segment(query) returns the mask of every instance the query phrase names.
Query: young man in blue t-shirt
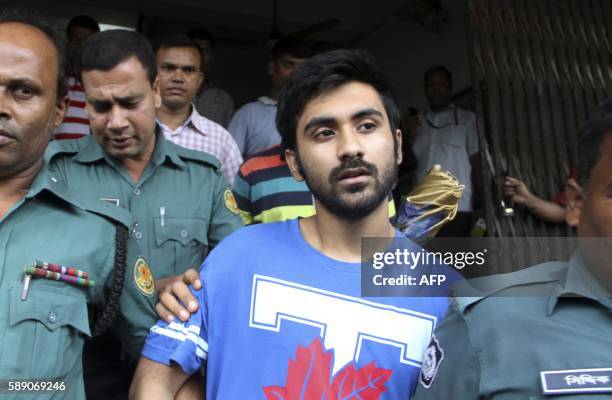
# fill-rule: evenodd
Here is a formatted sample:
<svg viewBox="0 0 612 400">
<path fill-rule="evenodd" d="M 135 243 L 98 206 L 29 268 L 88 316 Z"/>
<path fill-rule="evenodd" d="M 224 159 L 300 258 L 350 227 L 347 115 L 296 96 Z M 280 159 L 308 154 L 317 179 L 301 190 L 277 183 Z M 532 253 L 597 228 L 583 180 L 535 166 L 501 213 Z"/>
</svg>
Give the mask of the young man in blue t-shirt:
<svg viewBox="0 0 612 400">
<path fill-rule="evenodd" d="M 390 399 L 408 398 L 414 388 L 433 329 L 445 313 L 448 303 L 445 297 L 361 297 L 361 277 L 362 237 L 398 237 L 388 218 L 387 194 L 394 184 L 401 157 L 401 133 L 398 128 L 399 114 L 387 84 L 368 53 L 352 50 L 337 50 L 313 57 L 295 71 L 281 95 L 277 120 L 288 165 L 296 180 L 305 180 L 314 196 L 317 213 L 310 218 L 246 227 L 228 237 L 213 250 L 201 268 L 200 277 L 204 288 L 191 290 L 201 307 L 186 321 L 159 322 L 151 329 L 131 390 L 133 398 L 173 398 L 190 375 L 206 365 L 206 398 L 235 399 L 256 398 L 279 399 L 329 399 L 333 398 Z M 416 244 L 410 243 L 408 251 L 421 251 Z"/>
</svg>

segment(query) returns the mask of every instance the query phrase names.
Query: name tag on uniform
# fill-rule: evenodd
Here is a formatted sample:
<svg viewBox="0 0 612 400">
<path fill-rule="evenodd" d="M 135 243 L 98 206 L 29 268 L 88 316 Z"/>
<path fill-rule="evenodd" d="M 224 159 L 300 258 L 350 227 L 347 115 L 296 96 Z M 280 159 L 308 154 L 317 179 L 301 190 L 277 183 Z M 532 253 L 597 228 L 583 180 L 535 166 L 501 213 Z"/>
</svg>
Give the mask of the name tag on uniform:
<svg viewBox="0 0 612 400">
<path fill-rule="evenodd" d="M 118 206 L 120 205 L 120 203 L 119 199 L 109 198 L 99 198 L 99 200 Z"/>
<path fill-rule="evenodd" d="M 541 371 L 540 375 L 543 394 L 570 394 L 574 393 L 578 394 L 589 393 L 612 393 L 612 368 L 595 368 L 591 369 L 583 369 L 550 371 Z"/>
</svg>

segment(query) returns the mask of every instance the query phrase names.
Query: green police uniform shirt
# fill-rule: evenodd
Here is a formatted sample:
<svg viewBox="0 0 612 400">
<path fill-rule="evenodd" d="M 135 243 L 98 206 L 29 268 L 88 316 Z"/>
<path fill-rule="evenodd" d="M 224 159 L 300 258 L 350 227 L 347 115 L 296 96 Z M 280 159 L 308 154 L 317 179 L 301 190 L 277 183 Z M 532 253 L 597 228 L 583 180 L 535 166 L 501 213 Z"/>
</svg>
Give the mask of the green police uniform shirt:
<svg viewBox="0 0 612 400">
<path fill-rule="evenodd" d="M 124 167 L 116 160 L 108 156 L 92 137 L 69 141 L 59 141 L 51 144 L 47 154 L 52 167 L 67 184 L 96 198 L 129 210 L 134 219 L 133 234 L 140 247 L 152 262 L 153 273 L 157 279 L 181 274 L 188 268 L 198 268 L 202 263 L 209 247 L 213 247 L 223 238 L 243 225 L 234 199 L 220 170 L 221 166 L 218 160 L 206 153 L 180 147 L 168 141 L 158 132 L 156 136 L 156 145 L 150 161 L 139 181 L 134 182 Z"/>
<path fill-rule="evenodd" d="M 44 165 L 25 197 L 10 208 L 0 220 L 0 288 L 3 298 L 0 304 L 0 398 L 31 399 L 84 399 L 82 356 L 84 341 L 90 334 L 88 305 L 103 310 L 107 294 L 114 282 L 117 225 L 129 226 L 131 217 L 128 213 L 97 201 L 85 200 L 78 193 L 68 190 Z M 139 252 L 135 242 L 128 240 L 125 279 L 121 298 L 113 326 L 128 352 L 134 357 L 138 356 L 149 327 L 156 322 L 154 283 L 145 260 Z M 89 273 L 89 279 L 95 282 L 93 287 L 85 287 L 39 277 L 32 277 L 27 295 L 23 301 L 24 269 L 36 264 L 37 260 L 75 268 Z M 20 394 L 10 382 L 16 379 L 56 381 L 64 384 L 64 391 L 42 391 Z"/>
<path fill-rule="evenodd" d="M 612 399 L 612 298 L 588 271 L 579 254 L 575 254 L 570 261 L 545 263 L 513 273 L 487 278 L 493 279 L 491 287 L 499 284 L 499 289 L 487 297 L 456 297 L 447 318 L 438 326 L 426 354 L 414 400 L 488 399 L 502 400 L 527 399 Z"/>
</svg>

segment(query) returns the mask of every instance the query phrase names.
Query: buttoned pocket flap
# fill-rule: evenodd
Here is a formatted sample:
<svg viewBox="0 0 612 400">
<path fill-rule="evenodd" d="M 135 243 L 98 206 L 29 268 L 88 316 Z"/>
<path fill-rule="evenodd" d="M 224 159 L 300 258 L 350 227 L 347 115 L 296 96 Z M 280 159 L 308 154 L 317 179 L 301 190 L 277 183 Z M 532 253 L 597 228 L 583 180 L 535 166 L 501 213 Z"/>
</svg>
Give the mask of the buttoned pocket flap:
<svg viewBox="0 0 612 400">
<path fill-rule="evenodd" d="M 21 287 L 13 287 L 9 288 L 10 300 L 9 322 L 11 326 L 27 320 L 32 320 L 42 323 L 48 330 L 53 331 L 63 326 L 69 325 L 86 335 L 91 336 L 89 325 L 87 306 L 85 296 L 74 288 L 69 288 L 48 284 L 44 282 L 32 282 L 26 301 L 21 301 Z M 35 281 L 39 278 L 31 278 Z"/>
<path fill-rule="evenodd" d="M 208 245 L 207 237 L 208 225 L 206 219 L 200 218 L 165 218 L 155 217 L 154 222 L 157 246 L 161 246 L 167 240 L 176 241 L 185 246 L 191 241 L 195 240 L 205 245 Z"/>
</svg>

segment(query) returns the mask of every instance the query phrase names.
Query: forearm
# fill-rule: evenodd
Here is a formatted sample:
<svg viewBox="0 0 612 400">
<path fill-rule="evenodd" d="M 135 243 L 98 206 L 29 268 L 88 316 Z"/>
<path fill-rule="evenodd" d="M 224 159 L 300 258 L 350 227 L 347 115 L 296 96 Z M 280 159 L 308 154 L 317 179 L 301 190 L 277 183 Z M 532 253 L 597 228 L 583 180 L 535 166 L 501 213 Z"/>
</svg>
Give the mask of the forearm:
<svg viewBox="0 0 612 400">
<path fill-rule="evenodd" d="M 563 223 L 565 219 L 566 210 L 561 206 L 553 202 L 547 201 L 540 198 L 534 195 L 532 195 L 526 203 L 525 201 L 525 205 L 534 216 L 545 221 L 553 223 Z"/>
<path fill-rule="evenodd" d="M 154 399 L 158 400 L 173 399 L 189 376 L 183 372 L 179 366 L 175 364 L 167 366 L 142 357 L 140 360 L 130 388 L 129 396 L 130 400 L 145 400 Z"/>
</svg>

